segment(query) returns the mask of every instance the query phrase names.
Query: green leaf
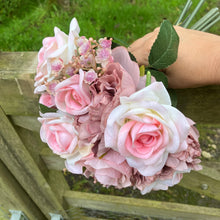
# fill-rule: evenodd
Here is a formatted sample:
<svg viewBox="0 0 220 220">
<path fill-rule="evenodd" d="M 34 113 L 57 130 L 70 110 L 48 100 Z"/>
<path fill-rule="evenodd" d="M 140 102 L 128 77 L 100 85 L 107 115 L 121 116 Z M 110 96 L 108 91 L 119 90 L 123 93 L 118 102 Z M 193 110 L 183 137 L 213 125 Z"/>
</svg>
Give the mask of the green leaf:
<svg viewBox="0 0 220 220">
<path fill-rule="evenodd" d="M 173 107 L 177 107 L 177 95 L 175 90 L 173 89 L 169 89 L 167 90 L 170 96 L 171 102 Z"/>
<path fill-rule="evenodd" d="M 145 73 L 146 75 L 149 70 L 151 74 L 151 75 L 155 77 L 156 81 L 161 81 L 167 89 L 168 87 L 168 81 L 167 77 L 164 73 L 157 70 L 152 69 L 148 68 L 145 69 Z"/>
<path fill-rule="evenodd" d="M 39 104 L 39 106 L 40 112 L 44 114 L 45 113 L 51 112 L 55 112 L 58 110 L 55 108 L 50 108 L 42 104 Z"/>
<path fill-rule="evenodd" d="M 149 57 L 149 61 L 150 67 L 152 67 L 156 69 L 162 69 L 166 68 L 170 65 L 176 61 L 178 52 L 179 38 L 175 30 L 172 25 L 168 20 L 164 20 L 161 25 L 159 33 L 156 40 L 153 45 L 151 49 Z"/>
<path fill-rule="evenodd" d="M 137 61 L 134 55 L 130 52 L 129 53 L 130 59 L 135 62 L 137 63 Z"/>
</svg>

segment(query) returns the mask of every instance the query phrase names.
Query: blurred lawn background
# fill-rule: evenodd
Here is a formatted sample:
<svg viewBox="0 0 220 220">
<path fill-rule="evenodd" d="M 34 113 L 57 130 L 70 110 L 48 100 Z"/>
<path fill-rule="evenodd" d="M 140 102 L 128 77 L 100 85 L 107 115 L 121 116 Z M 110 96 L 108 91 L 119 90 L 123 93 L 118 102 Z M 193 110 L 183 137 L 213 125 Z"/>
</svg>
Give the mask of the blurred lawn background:
<svg viewBox="0 0 220 220">
<path fill-rule="evenodd" d="M 80 35 L 84 35 L 88 37 L 92 37 L 96 39 L 101 37 L 108 36 L 117 38 L 129 44 L 138 38 L 151 31 L 160 24 L 164 17 L 174 23 L 176 21 L 187 0 L 68 0 L 38 0 L 34 1 L 30 0 L 0 0 L 0 51 L 36 51 L 40 49 L 42 45 L 42 39 L 48 36 L 54 36 L 53 30 L 55 25 L 68 34 L 69 30 L 69 24 L 72 18 L 76 17 L 79 23 L 81 30 Z M 220 7 L 220 0 L 207 0 L 202 7 L 196 17 L 192 22 L 192 24 L 202 16 L 209 10 L 214 7 Z M 219 35 L 220 31 L 220 21 L 208 31 Z M 200 0 L 193 0 L 192 10 Z M 63 5 L 66 1 L 70 5 Z"/>
</svg>

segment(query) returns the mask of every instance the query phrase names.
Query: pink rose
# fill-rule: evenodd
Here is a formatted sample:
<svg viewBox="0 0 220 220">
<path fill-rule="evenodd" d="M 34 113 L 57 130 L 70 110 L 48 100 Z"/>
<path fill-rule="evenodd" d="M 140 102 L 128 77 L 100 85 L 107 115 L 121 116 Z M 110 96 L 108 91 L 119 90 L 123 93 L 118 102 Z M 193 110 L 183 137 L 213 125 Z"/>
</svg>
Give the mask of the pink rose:
<svg viewBox="0 0 220 220">
<path fill-rule="evenodd" d="M 55 102 L 58 109 L 64 112 L 66 112 L 73 115 L 80 115 L 84 114 L 88 112 L 88 106 L 90 105 L 91 101 L 91 97 L 89 89 L 89 85 L 84 82 L 84 72 L 80 69 L 79 73 L 81 75 L 77 74 L 73 75 L 72 77 L 65 80 L 58 84 L 55 88 Z"/>
<path fill-rule="evenodd" d="M 67 159 L 65 163 L 66 167 L 70 172 L 78 174 L 82 174 L 83 172 L 83 167 L 86 168 L 84 174 L 86 177 L 93 176 L 95 180 L 96 180 L 105 186 L 114 186 L 120 189 L 126 187 L 131 186 L 130 178 L 131 174 L 131 168 L 130 168 L 125 160 L 126 159 L 116 152 L 112 150 L 109 150 L 106 154 L 101 157 L 94 157 L 94 154 L 92 153 L 88 156 L 75 163 L 72 163 L 70 159 Z"/>
<path fill-rule="evenodd" d="M 121 97 L 120 102 L 121 104 L 112 111 L 108 118 L 105 133 L 105 146 L 109 147 L 118 152 L 125 157 L 130 166 L 137 169 L 143 176 L 153 176 L 164 167 L 169 153 L 176 153 L 180 149 L 187 149 L 187 137 L 190 126 L 183 114 L 171 105 L 170 97 L 162 83 L 156 82 L 128 97 Z"/>
<path fill-rule="evenodd" d="M 43 142 L 47 143 L 48 145 L 55 154 L 61 155 L 64 157 L 68 156 L 72 154 L 76 151 L 78 143 L 78 133 L 75 129 L 73 125 L 74 122 L 73 119 L 67 116 L 60 113 L 47 113 L 45 114 L 41 114 L 42 118 L 39 118 L 39 120 L 42 124 L 40 131 L 40 135 Z"/>
<path fill-rule="evenodd" d="M 79 31 L 80 31 L 77 20 L 73 18 L 70 24 L 70 28 L 69 35 L 67 35 L 58 28 L 56 26 L 54 29 L 55 36 L 53 37 L 48 37 L 43 40 L 43 46 L 40 50 L 38 54 L 38 61 L 37 74 L 35 78 L 35 93 L 39 93 L 46 90 L 46 87 L 41 86 L 53 80 L 55 75 L 59 74 L 59 70 L 66 64 L 70 61 L 75 53 L 76 46 L 74 42 L 75 37 L 78 37 Z M 62 64 L 59 64 L 61 60 Z M 42 89 L 44 88 L 45 90 Z"/>
<path fill-rule="evenodd" d="M 54 96 L 51 95 L 47 93 L 43 93 L 40 98 L 39 101 L 39 103 L 44 105 L 50 108 L 54 106 L 55 105 Z"/>
<path fill-rule="evenodd" d="M 70 24 L 69 35 L 67 35 L 58 28 L 56 26 L 54 29 L 55 36 L 53 37 L 48 37 L 43 40 L 43 46 L 40 50 L 38 56 L 38 67 L 50 58 L 61 58 L 64 62 L 64 64 L 67 64 L 72 58 L 72 57 L 75 53 L 76 46 L 77 45 L 73 44 L 75 36 L 77 38 L 80 30 L 79 27 L 77 20 L 73 18 Z"/>
</svg>

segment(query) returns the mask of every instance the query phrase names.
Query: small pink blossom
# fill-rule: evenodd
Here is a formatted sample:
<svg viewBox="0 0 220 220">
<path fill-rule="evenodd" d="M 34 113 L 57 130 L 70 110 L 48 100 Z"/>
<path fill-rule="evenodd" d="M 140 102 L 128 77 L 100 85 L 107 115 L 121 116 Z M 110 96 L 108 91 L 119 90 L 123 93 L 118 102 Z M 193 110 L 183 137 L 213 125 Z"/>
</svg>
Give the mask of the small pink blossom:
<svg viewBox="0 0 220 220">
<path fill-rule="evenodd" d="M 88 39 L 84 36 L 79 37 L 76 41 L 77 48 L 78 47 L 79 47 L 83 45 L 83 44 L 88 42 Z"/>
<path fill-rule="evenodd" d="M 97 73 L 92 69 L 88 70 L 90 71 L 85 72 L 85 80 L 84 78 L 85 82 L 86 82 L 90 84 L 93 82 L 94 82 L 97 77 Z"/>
<path fill-rule="evenodd" d="M 61 58 L 60 58 L 53 60 L 51 63 L 51 70 L 57 72 L 61 71 L 64 66 L 63 61 Z"/>
<path fill-rule="evenodd" d="M 77 40 L 78 50 L 80 55 L 84 55 L 89 52 L 90 49 L 91 51 L 91 42 L 83 36 L 81 37 Z"/>
<path fill-rule="evenodd" d="M 112 56 L 111 55 L 111 49 L 107 48 L 100 48 L 96 50 L 96 54 L 97 54 L 95 58 L 96 62 L 101 64 L 103 66 L 101 67 L 105 67 L 108 63 L 110 63 L 114 61 Z"/>
<path fill-rule="evenodd" d="M 65 80 L 58 84 L 55 88 L 55 102 L 58 109 L 64 112 L 75 115 L 80 115 L 84 114 L 88 112 L 88 106 L 90 105 L 91 101 L 91 96 L 89 90 L 89 86 L 84 81 L 84 72 L 81 70 L 79 71 L 80 75 L 78 74 L 73 75 L 72 77 Z"/>
<path fill-rule="evenodd" d="M 65 65 L 63 69 L 63 73 L 66 75 L 73 76 L 75 71 L 76 71 L 76 68 L 73 67 L 72 64 L 68 64 L 66 65 Z"/>
<path fill-rule="evenodd" d="M 87 68 L 94 68 L 96 67 L 96 63 L 95 58 L 93 54 L 89 54 L 85 56 L 84 55 L 80 56 L 80 64 Z"/>
<path fill-rule="evenodd" d="M 112 41 L 110 40 L 105 39 L 107 38 L 101 38 L 100 40 L 99 38 L 99 43 L 102 48 L 107 48 L 111 49 Z"/>
</svg>

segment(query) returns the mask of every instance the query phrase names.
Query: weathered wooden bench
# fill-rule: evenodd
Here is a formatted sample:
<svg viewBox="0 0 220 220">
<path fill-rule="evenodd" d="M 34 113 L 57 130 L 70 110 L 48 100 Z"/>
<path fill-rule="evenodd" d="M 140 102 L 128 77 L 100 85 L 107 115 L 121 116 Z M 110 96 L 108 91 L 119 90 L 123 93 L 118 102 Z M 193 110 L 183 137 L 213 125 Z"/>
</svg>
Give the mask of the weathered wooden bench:
<svg viewBox="0 0 220 220">
<path fill-rule="evenodd" d="M 60 158 L 52 153 L 50 149 L 40 141 L 39 132 L 40 125 L 37 119 L 39 114 L 38 101 L 38 96 L 33 94 L 34 76 L 36 72 L 37 60 L 37 52 L 0 52 L 0 167 L 0 220 L 1 218 L 1 213 L 8 215 L 8 209 L 22 210 L 29 219 L 50 219 L 49 213 L 59 213 L 66 219 L 97 219 L 86 215 L 81 208 L 119 213 L 133 216 L 154 217 L 165 219 L 220 219 L 220 209 L 216 208 L 191 205 L 169 202 L 148 200 L 81 192 L 71 191 L 61 171 L 64 167 L 64 161 Z M 178 107 L 184 114 L 197 122 L 202 135 L 203 141 L 207 139 L 206 135 L 213 129 L 220 131 L 220 86 L 211 86 L 202 88 L 182 90 L 177 90 L 178 100 Z M 202 163 L 203 167 L 202 171 L 185 174 L 180 186 L 214 199 L 220 202 L 220 166 L 219 155 L 208 160 L 206 158 Z M 217 154 L 219 154 L 220 142 L 218 138 L 215 144 Z M 68 209 L 75 211 L 70 213 Z"/>
</svg>

